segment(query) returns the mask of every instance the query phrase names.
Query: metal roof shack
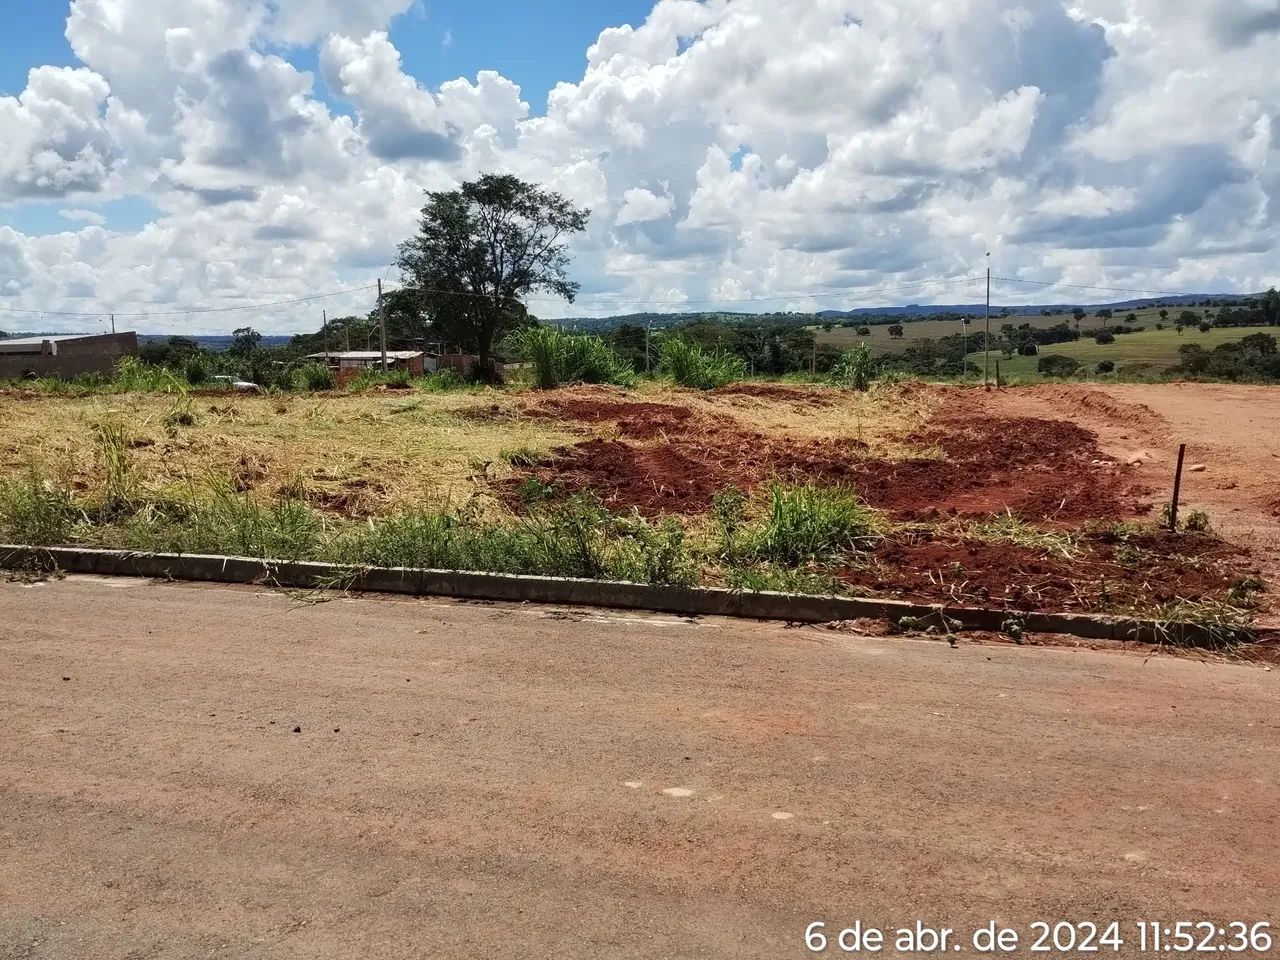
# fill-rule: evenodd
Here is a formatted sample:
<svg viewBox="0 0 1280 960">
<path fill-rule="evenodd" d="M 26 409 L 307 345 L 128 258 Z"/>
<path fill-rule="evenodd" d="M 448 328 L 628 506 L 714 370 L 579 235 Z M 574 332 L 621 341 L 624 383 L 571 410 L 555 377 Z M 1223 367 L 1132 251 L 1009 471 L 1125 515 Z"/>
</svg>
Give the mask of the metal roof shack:
<svg viewBox="0 0 1280 960">
<path fill-rule="evenodd" d="M 378 351 L 329 351 L 308 355 L 307 359 L 325 363 L 334 370 L 355 369 L 380 369 L 382 361 L 382 353 Z M 388 351 L 386 355 L 389 369 L 407 371 L 413 376 L 419 377 L 424 375 L 425 363 L 425 354 L 420 351 Z"/>
</svg>

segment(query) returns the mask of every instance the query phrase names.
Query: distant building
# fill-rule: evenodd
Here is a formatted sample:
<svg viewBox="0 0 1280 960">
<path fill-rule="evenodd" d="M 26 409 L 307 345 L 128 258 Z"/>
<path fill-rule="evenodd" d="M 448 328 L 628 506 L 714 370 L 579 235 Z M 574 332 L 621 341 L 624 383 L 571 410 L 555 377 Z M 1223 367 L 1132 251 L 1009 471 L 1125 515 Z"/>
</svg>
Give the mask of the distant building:
<svg viewBox="0 0 1280 960">
<path fill-rule="evenodd" d="M 334 371 L 350 370 L 381 370 L 382 356 L 381 351 L 329 351 L 308 355 L 307 359 L 327 364 Z M 387 351 L 387 369 L 408 371 L 411 376 L 422 377 L 427 368 L 426 355 L 420 351 Z"/>
<path fill-rule="evenodd" d="M 0 339 L 0 380 L 48 378 L 70 379 L 80 375 L 93 374 L 111 375 L 124 357 L 137 357 L 139 352 L 138 338 L 135 332 L 107 334 L 42 336 Z"/>
</svg>

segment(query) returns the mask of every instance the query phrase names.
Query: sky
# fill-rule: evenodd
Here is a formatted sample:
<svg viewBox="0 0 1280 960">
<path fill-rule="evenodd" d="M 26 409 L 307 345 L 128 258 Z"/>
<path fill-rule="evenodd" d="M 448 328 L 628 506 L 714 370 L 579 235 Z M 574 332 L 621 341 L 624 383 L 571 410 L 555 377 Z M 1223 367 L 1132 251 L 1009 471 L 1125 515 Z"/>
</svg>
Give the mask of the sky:
<svg viewBox="0 0 1280 960">
<path fill-rule="evenodd" d="M 573 274 L 584 290 L 575 304 L 537 295 L 530 310 L 543 318 L 716 309 L 756 312 L 981 300 L 989 251 L 998 303 L 1108 301 L 1142 293 L 1255 292 L 1280 281 L 1280 0 L 576 0 L 518 4 L 488 0 L 30 0 L 6 5 L 0 39 L 0 330 L 94 330 L 114 311 L 119 325 L 156 333 L 220 333 L 246 324 L 271 333 L 316 329 L 320 317 L 369 311 L 377 279 L 394 283 L 396 246 L 413 232 L 425 190 L 449 189 L 484 172 L 508 172 L 545 185 L 592 209 L 589 229 L 573 241 Z"/>
</svg>

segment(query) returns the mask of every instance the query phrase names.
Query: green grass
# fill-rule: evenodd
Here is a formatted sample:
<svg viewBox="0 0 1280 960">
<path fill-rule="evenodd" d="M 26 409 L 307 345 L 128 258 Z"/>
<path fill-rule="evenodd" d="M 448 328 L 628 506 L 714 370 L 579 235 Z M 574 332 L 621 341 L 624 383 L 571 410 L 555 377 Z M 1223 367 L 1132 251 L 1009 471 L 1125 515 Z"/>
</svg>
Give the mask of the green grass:
<svg viewBox="0 0 1280 960">
<path fill-rule="evenodd" d="M 1171 327 L 1159 332 L 1151 326 L 1139 333 L 1117 335 L 1114 343 L 1099 345 L 1089 336 L 1076 342 L 1041 346 L 1041 355 L 1057 354 L 1075 358 L 1085 365 L 1089 373 L 1099 361 L 1109 360 L 1116 363 L 1117 372 L 1138 372 L 1145 367 L 1149 372 L 1157 374 L 1179 363 L 1178 348 L 1184 344 L 1197 344 L 1211 350 L 1220 344 L 1237 341 L 1253 332 L 1258 332 L 1258 328 L 1215 328 L 1205 333 L 1188 326 L 1181 335 Z M 1001 378 L 1040 379 L 1036 371 L 1039 357 L 1000 357 Z M 970 361 L 982 364 L 982 353 L 970 354 Z"/>
<path fill-rule="evenodd" d="M 819 344 L 849 349 L 865 341 L 876 356 L 903 352 L 911 344 L 925 338 L 937 339 L 966 332 L 966 327 L 957 319 L 903 322 L 904 336 L 901 340 L 892 338 L 888 335 L 889 324 L 870 325 L 871 335 L 867 337 L 858 336 L 855 328 L 837 327 L 828 332 L 819 327 L 811 327 L 816 333 Z M 1037 329 L 1044 329 L 1066 322 L 1074 326 L 1074 317 L 1070 314 L 1057 314 L 1047 317 L 1039 315 L 1019 315 L 1004 317 L 993 314 L 991 318 L 991 333 L 997 337 L 1003 324 L 1021 325 L 1027 322 Z M 1138 319 L 1135 326 L 1144 326 L 1153 331 L 1155 323 L 1166 323 L 1171 330 L 1183 307 L 1169 308 L 1169 319 L 1162 321 L 1157 308 L 1134 311 Z M 1126 312 L 1117 312 L 1111 321 L 1094 317 L 1095 310 L 1091 310 L 1081 321 L 1080 329 L 1086 336 L 1104 326 L 1122 325 Z M 971 336 L 978 336 L 984 328 L 984 320 L 980 318 L 968 324 L 967 331 Z M 1203 308 L 1188 308 L 1197 314 L 1204 313 Z"/>
</svg>

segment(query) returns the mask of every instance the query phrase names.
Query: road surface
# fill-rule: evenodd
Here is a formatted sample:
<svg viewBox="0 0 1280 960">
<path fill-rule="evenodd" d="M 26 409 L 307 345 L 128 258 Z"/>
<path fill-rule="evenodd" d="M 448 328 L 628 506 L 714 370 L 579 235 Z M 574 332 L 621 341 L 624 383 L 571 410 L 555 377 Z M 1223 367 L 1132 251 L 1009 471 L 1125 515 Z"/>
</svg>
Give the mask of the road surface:
<svg viewBox="0 0 1280 960">
<path fill-rule="evenodd" d="M 254 589 L 75 578 L 42 585 L 0 584 L 0 956 L 31 958 L 805 957 L 805 927 L 823 920 L 831 933 L 856 921 L 892 931 L 919 921 L 966 932 L 992 921 L 1019 929 L 1041 921 L 1123 921 L 1133 957 L 1133 920 L 1280 920 L 1280 671 L 1120 653 L 903 640 L 771 624 L 380 598 L 314 602 Z"/>
</svg>

